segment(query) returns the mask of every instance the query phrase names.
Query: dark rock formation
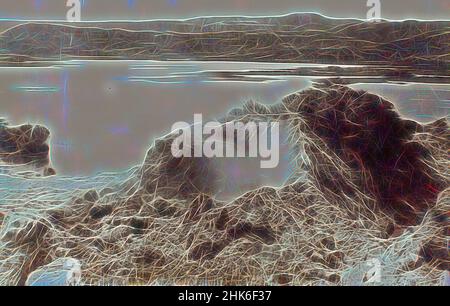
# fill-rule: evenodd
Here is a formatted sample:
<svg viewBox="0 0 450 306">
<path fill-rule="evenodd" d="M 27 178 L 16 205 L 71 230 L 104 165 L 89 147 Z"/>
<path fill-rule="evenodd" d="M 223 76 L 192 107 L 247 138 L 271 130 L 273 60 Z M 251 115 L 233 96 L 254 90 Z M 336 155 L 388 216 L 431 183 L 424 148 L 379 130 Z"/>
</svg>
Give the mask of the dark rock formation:
<svg viewBox="0 0 450 306">
<path fill-rule="evenodd" d="M 402 119 L 396 111 L 394 105 L 378 96 L 361 91 L 356 91 L 344 86 L 328 84 L 320 88 L 305 91 L 285 99 L 285 104 L 288 110 L 299 113 L 304 120 L 301 129 L 308 136 L 318 138 L 354 172 L 355 183 L 366 193 L 377 200 L 378 206 L 386 212 L 393 215 L 399 224 L 408 225 L 417 224 L 428 208 L 435 205 L 439 193 L 448 187 L 448 181 L 425 162 L 430 156 L 432 148 L 412 138 L 417 133 L 427 133 L 441 139 L 441 145 L 450 147 L 450 132 L 445 119 L 424 127 L 415 121 Z M 339 177 L 319 172 L 315 177 L 318 181 L 320 186 L 328 188 L 336 192 L 352 193 L 349 183 L 339 179 Z"/>
<path fill-rule="evenodd" d="M 51 132 L 46 128 L 40 125 L 34 125 L 26 124 L 19 126 L 10 126 L 3 120 L 0 124 L 0 160 L 6 163 L 15 164 L 25 164 L 34 166 L 39 168 L 48 166 L 49 162 L 49 146 L 47 142 Z M 54 170 L 50 169 L 46 172 L 50 175 L 54 174 Z"/>
</svg>

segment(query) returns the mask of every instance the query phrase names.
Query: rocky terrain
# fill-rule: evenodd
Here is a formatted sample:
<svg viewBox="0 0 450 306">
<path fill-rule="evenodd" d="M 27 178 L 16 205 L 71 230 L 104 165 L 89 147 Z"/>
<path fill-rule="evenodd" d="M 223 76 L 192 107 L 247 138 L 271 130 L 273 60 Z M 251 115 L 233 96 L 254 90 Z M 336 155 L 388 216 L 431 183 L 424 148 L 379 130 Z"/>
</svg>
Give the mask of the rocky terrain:
<svg viewBox="0 0 450 306">
<path fill-rule="evenodd" d="M 449 168 L 450 130 L 446 118 L 424 125 L 400 118 L 393 104 L 376 95 L 331 83 L 323 83 L 286 97 L 282 103 L 269 107 L 252 102 L 232 111 L 222 120 L 262 120 L 283 121 L 289 125 L 294 175 L 280 188 L 263 187 L 249 192 L 229 202 L 218 201 L 210 178 L 214 173 L 209 160 L 200 158 L 174 158 L 170 152 L 173 135 L 160 139 L 150 148 L 142 165 L 117 187 L 98 190 L 75 190 L 62 201 L 51 202 L 52 194 L 27 194 L 27 203 L 6 205 L 2 208 L 6 214 L 0 233 L 0 284 L 24 284 L 31 272 L 60 258 L 73 258 L 81 263 L 82 282 L 86 284 L 127 284 L 322 285 L 366 284 L 367 260 L 377 259 L 383 267 L 382 283 L 393 285 L 436 285 L 442 282 L 443 271 L 449 270 L 448 238 L 449 232 Z M 26 211 L 19 220 L 12 216 L 22 210 Z"/>
</svg>

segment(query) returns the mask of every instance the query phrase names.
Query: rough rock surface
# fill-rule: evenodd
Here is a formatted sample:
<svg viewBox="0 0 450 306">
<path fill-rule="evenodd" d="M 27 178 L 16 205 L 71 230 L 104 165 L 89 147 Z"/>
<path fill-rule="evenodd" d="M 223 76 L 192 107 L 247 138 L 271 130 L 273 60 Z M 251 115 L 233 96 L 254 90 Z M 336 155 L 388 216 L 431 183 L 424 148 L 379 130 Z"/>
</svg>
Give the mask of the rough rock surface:
<svg viewBox="0 0 450 306">
<path fill-rule="evenodd" d="M 40 168 L 48 167 L 49 161 L 49 146 L 47 142 L 50 136 L 50 132 L 46 127 L 39 125 L 24 124 L 19 126 L 9 126 L 4 120 L 0 122 L 0 160 L 6 163 L 23 165 L 24 164 L 31 165 Z M 47 172 L 50 176 L 55 171 L 53 170 L 47 170 Z"/>
</svg>

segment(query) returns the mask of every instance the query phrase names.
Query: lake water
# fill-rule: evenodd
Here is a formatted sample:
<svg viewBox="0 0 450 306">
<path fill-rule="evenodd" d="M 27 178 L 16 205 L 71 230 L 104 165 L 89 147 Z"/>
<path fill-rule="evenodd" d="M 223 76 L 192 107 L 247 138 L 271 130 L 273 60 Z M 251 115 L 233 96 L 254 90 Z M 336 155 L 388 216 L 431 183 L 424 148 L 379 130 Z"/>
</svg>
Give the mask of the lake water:
<svg viewBox="0 0 450 306">
<path fill-rule="evenodd" d="M 70 176 L 89 176 L 100 172 L 126 170 L 142 161 L 147 150 L 156 138 L 170 132 L 172 124 L 178 121 L 192 122 L 195 113 L 202 113 L 205 120 L 220 118 L 233 108 L 251 99 L 266 104 L 279 103 L 284 96 L 309 87 L 314 78 L 310 77 L 273 75 L 246 75 L 246 71 L 268 71 L 315 65 L 276 64 L 268 63 L 128 61 L 114 62 L 77 61 L 60 63 L 49 67 L 21 68 L 0 68 L 0 117 L 5 116 L 12 124 L 41 123 L 51 129 L 51 161 L 59 174 Z M 395 104 L 403 116 L 424 122 L 449 115 L 450 86 L 434 84 L 411 84 L 405 85 L 381 83 L 377 84 L 353 84 L 353 88 L 364 89 L 383 96 Z M 289 156 L 284 156 L 277 170 L 262 172 L 263 179 L 257 184 L 265 184 L 270 181 L 281 182 L 289 175 Z M 240 77 L 229 78 L 222 76 L 221 71 L 235 71 Z M 236 166 L 233 172 L 242 175 L 250 171 Z M 253 174 L 248 174 L 246 180 L 252 180 Z"/>
</svg>

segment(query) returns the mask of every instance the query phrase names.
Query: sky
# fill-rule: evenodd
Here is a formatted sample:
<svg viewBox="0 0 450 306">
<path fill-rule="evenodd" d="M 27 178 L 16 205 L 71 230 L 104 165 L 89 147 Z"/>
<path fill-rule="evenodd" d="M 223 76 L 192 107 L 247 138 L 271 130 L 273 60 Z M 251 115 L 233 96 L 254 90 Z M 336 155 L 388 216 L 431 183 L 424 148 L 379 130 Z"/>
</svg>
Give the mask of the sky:
<svg viewBox="0 0 450 306">
<path fill-rule="evenodd" d="M 143 20 L 165 18 L 185 18 L 199 16 L 240 15 L 253 16 L 286 14 L 292 12 L 316 12 L 333 17 L 344 17 L 367 18 L 367 0 L 79 0 L 84 3 L 81 14 L 84 21 L 97 20 Z M 424 19 L 450 19 L 450 0 L 381 0 L 381 18 L 390 19 L 405 19 L 409 18 Z M 64 20 L 67 13 L 66 0 L 2 0 L 0 4 L 0 18 L 6 18 Z"/>
</svg>

